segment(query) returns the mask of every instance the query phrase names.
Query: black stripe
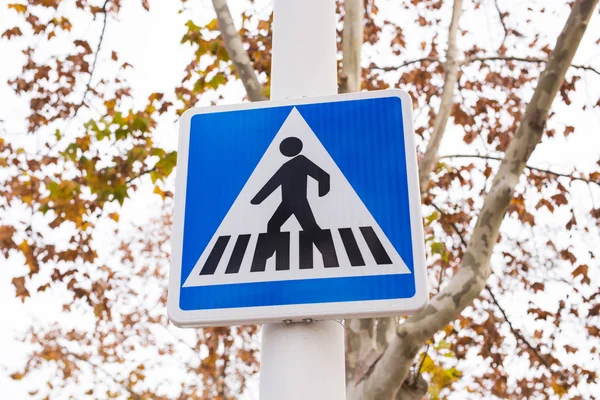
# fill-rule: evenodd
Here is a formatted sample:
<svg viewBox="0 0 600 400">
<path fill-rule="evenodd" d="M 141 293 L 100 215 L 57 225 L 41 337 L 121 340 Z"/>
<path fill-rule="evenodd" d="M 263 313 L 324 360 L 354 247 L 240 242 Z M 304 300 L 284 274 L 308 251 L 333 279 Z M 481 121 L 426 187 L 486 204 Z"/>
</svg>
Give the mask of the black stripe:
<svg viewBox="0 0 600 400">
<path fill-rule="evenodd" d="M 391 264 L 392 262 L 372 227 L 360 227 L 363 236 L 370 250 L 374 257 L 376 262 L 380 265 L 385 264 Z"/>
<path fill-rule="evenodd" d="M 254 256 L 251 267 L 251 272 L 265 272 L 267 260 L 275 254 L 275 268 L 277 271 L 290 269 L 290 232 L 268 232 L 259 234 Z"/>
<path fill-rule="evenodd" d="M 225 273 L 228 274 L 238 273 L 250 239 L 251 234 L 243 234 L 238 236 L 235 246 L 227 267 Z"/>
<path fill-rule="evenodd" d="M 339 231 L 341 238 L 352 266 L 365 266 L 365 263 L 352 230 L 351 228 L 340 228 Z"/>
<path fill-rule="evenodd" d="M 301 231 L 299 236 L 300 242 L 300 255 L 299 259 L 300 265 L 300 269 L 309 269 L 313 268 L 313 245 L 316 246 L 321 254 L 323 262 L 325 268 L 339 267 L 339 265 L 333 241 L 332 235 L 330 229 L 324 230 Z"/>
<path fill-rule="evenodd" d="M 218 265 L 231 236 L 220 236 L 214 246 L 201 271 L 199 275 L 213 275 Z"/>
</svg>

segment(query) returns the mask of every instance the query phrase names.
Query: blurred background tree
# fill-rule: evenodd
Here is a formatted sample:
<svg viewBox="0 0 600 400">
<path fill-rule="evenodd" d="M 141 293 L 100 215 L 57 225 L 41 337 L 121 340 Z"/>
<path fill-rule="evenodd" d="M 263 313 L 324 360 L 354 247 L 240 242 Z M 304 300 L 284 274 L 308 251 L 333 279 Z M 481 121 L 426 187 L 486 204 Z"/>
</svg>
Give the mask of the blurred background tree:
<svg viewBox="0 0 600 400">
<path fill-rule="evenodd" d="M 431 293 L 431 306 L 411 318 L 346 321 L 348 399 L 488 398 L 591 398 L 600 391 L 597 381 L 600 328 L 599 257 L 600 241 L 600 154 L 597 127 L 600 92 L 598 0 L 556 2 L 500 0 L 339 1 L 339 92 L 401 87 L 413 96 Z M 119 38 L 107 39 L 120 23 L 126 6 L 134 13 L 153 13 L 155 1 L 123 2 L 119 0 L 32 0 L 7 4 L 2 19 L 2 40 L 23 52 L 3 56 L 18 59 L 22 70 L 10 76 L 2 96 L 27 102 L 25 129 L 36 145 L 27 149 L 0 125 L 0 249 L 10 272 L 13 294 L 26 306 L 39 299 L 60 308 L 61 318 L 34 322 L 15 339 L 27 342 L 27 353 L 7 375 L 34 398 L 217 399 L 254 398 L 258 363 L 258 326 L 180 331 L 169 324 L 165 309 L 174 174 L 177 159 L 173 121 L 191 106 L 267 99 L 269 87 L 272 12 L 268 2 L 245 0 L 232 14 L 225 0 L 168 2 L 186 22 L 180 42 L 171 46 L 185 48 L 187 58 L 178 83 L 165 89 L 153 81 L 134 86 L 136 66 L 114 49 Z M 151 193 L 159 203 L 154 214 L 133 225 L 128 212 Z M 16 310 L 12 309 L 2 318 L 7 326 Z M 144 32 L 131 31 L 131 36 L 144 41 Z M 3 112 L 0 116 L 7 124 L 12 116 Z M 573 115 L 587 115 L 581 123 Z"/>
</svg>

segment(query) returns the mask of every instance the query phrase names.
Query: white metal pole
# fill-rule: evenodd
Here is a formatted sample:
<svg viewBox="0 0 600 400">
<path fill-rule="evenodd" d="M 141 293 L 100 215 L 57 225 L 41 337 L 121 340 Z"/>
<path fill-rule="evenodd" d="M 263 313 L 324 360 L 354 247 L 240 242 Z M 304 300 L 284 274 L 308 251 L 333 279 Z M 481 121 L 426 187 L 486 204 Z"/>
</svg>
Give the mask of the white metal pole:
<svg viewBox="0 0 600 400">
<path fill-rule="evenodd" d="M 269 324 L 263 325 L 262 336 L 259 400 L 343 400 L 345 396 L 344 330 L 340 321 L 318 321 L 309 323 Z M 335 0 L 275 0 L 274 15 L 271 85 L 271 100 L 337 94 Z"/>
<path fill-rule="evenodd" d="M 275 0 L 274 15 L 271 81 L 271 100 L 337 94 L 336 38 L 335 13 L 335 0 Z"/>
</svg>

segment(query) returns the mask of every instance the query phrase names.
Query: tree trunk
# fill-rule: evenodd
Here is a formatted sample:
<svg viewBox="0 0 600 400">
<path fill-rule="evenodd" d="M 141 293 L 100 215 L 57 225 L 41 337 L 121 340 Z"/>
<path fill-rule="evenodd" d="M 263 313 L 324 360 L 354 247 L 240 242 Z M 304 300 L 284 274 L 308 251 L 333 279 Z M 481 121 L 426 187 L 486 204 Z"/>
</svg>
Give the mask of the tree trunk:
<svg viewBox="0 0 600 400">
<path fill-rule="evenodd" d="M 424 310 L 408 319 L 398 328 L 397 333 L 383 354 L 369 369 L 368 375 L 349 391 L 349 399 L 396 399 L 407 377 L 414 358 L 427 339 L 456 318 L 483 290 L 490 272 L 490 260 L 499 232 L 500 226 L 526 163 L 534 149 L 541 140 L 550 108 L 555 97 L 563 82 L 598 0 L 579 0 L 574 3 L 571 13 L 542 74 L 517 131 L 508 148 L 486 198 L 465 253 L 461 267 L 446 287 L 434 297 Z"/>
<path fill-rule="evenodd" d="M 262 101 L 267 99 L 262 93 L 263 87 L 258 80 L 247 52 L 244 50 L 241 38 L 235 26 L 226 0 L 212 0 L 217 17 L 218 24 L 229 56 L 235 68 L 235 71 L 245 87 L 248 97 L 250 101 Z"/>
</svg>

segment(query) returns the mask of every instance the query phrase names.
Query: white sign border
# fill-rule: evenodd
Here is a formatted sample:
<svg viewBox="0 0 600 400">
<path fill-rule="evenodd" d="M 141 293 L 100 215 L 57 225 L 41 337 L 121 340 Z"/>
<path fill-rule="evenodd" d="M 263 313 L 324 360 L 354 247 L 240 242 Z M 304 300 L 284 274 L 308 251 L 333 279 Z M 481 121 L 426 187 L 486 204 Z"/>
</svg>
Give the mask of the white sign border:
<svg viewBox="0 0 600 400">
<path fill-rule="evenodd" d="M 248 103 L 209 107 L 193 108 L 185 112 L 180 119 L 180 123 L 173 227 L 171 243 L 171 262 L 169 279 L 167 312 L 170 320 L 178 327 L 204 327 L 267 323 L 272 322 L 299 322 L 305 320 L 318 320 L 352 318 L 365 318 L 395 315 L 407 315 L 420 311 L 428 305 L 429 297 L 426 270 L 420 197 L 412 109 L 412 99 L 408 93 L 399 89 L 386 90 L 327 96 Z M 182 310 L 179 306 L 183 239 L 191 118 L 196 115 L 221 112 L 313 104 L 390 97 L 397 97 L 401 100 L 405 145 L 405 151 L 410 211 L 415 283 L 415 294 L 413 298 L 304 304 L 200 310 Z"/>
</svg>

